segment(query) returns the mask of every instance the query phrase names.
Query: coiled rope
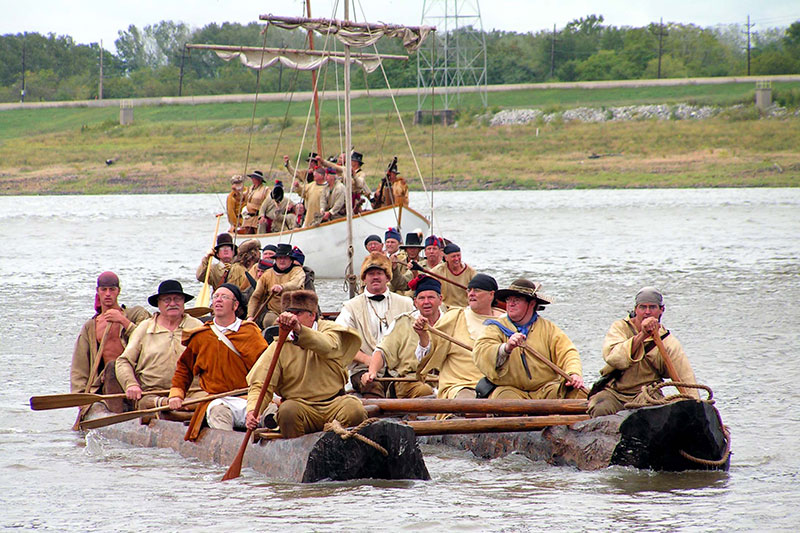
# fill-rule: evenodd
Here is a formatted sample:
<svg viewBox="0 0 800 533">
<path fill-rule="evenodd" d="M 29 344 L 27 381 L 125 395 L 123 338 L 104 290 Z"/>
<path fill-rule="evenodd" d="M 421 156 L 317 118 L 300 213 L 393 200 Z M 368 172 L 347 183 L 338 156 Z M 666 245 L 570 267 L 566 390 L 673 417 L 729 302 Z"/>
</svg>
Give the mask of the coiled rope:
<svg viewBox="0 0 800 533">
<path fill-rule="evenodd" d="M 626 403 L 624 407 L 628 410 L 651 405 L 665 405 L 676 401 L 689 400 L 699 401 L 713 405 L 715 402 L 712 389 L 706 385 L 691 383 L 667 381 L 643 387 L 641 397 L 638 401 Z M 678 450 L 679 454 L 686 459 L 697 464 L 710 467 L 716 467 L 724 465 L 728 460 L 731 453 L 731 432 L 729 427 L 723 424 L 719 412 L 715 410 L 725 441 L 725 449 L 721 458 L 717 460 L 712 460 L 695 457 L 683 450 Z M 685 389 L 690 388 L 704 390 L 708 393 L 708 398 L 699 400 L 690 395 L 681 393 L 664 397 L 656 393 L 665 387 L 671 386 L 680 387 Z"/>
<path fill-rule="evenodd" d="M 378 418 L 368 418 L 350 430 L 344 428 L 338 420 L 334 420 L 325 424 L 323 429 L 326 431 L 332 431 L 337 434 L 340 435 L 343 440 L 354 438 L 361 441 L 377 450 L 384 456 L 388 456 L 388 452 L 384 447 L 365 436 L 359 433 L 360 430 L 369 425 L 379 420 Z"/>
</svg>

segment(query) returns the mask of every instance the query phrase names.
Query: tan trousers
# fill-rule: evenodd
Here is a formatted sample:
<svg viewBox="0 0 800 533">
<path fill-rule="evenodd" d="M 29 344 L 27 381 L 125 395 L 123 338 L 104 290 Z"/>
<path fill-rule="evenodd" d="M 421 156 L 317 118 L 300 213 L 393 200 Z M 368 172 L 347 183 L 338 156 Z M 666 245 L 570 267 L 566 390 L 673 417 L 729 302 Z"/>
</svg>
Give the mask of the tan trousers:
<svg viewBox="0 0 800 533">
<path fill-rule="evenodd" d="M 325 423 L 336 419 L 345 427 L 351 427 L 359 424 L 367 418 L 367 414 L 361 402 L 357 397 L 350 395 L 343 395 L 324 402 L 311 402 L 300 399 L 284 400 L 278 408 L 277 421 L 282 437 L 293 438 L 309 433 L 320 431 L 324 428 Z"/>
<path fill-rule="evenodd" d="M 386 398 L 386 391 L 384 383 L 374 381 L 366 386 L 362 385 L 361 380 L 362 375 L 368 371 L 366 369 L 352 374 L 350 380 L 354 390 L 366 398 Z"/>
<path fill-rule="evenodd" d="M 545 383 L 540 389 L 532 391 L 521 390 L 515 387 L 501 385 L 496 387 L 489 397 L 492 399 L 562 399 L 566 398 L 573 399 L 586 399 L 586 394 L 578 389 L 567 388 L 562 380 Z"/>
<path fill-rule="evenodd" d="M 631 402 L 637 403 L 643 399 L 643 393 L 634 394 L 628 393 L 623 393 L 610 388 L 606 388 L 593 395 L 589 401 L 587 410 L 589 415 L 593 417 L 608 415 L 613 414 L 624 409 L 625 404 Z M 655 395 L 663 397 L 659 390 Z"/>
<path fill-rule="evenodd" d="M 407 398 L 415 398 L 432 395 L 434 394 L 433 389 L 425 383 L 416 381 L 414 382 L 395 382 L 394 385 L 395 392 L 398 399 Z"/>
</svg>

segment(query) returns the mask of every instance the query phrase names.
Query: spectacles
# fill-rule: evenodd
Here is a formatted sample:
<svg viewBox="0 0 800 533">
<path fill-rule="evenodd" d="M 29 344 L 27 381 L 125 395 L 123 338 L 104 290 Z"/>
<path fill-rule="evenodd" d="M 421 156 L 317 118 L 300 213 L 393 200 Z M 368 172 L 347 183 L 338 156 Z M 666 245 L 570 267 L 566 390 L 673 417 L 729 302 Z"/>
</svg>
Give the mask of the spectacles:
<svg viewBox="0 0 800 533">
<path fill-rule="evenodd" d="M 223 294 L 213 294 L 211 298 L 212 301 L 216 300 L 220 300 L 233 301 L 236 299 L 234 297 Z"/>
<path fill-rule="evenodd" d="M 170 303 L 181 303 L 184 301 L 184 297 L 180 295 L 175 295 L 173 296 L 159 296 L 158 300 L 161 302 Z"/>
</svg>

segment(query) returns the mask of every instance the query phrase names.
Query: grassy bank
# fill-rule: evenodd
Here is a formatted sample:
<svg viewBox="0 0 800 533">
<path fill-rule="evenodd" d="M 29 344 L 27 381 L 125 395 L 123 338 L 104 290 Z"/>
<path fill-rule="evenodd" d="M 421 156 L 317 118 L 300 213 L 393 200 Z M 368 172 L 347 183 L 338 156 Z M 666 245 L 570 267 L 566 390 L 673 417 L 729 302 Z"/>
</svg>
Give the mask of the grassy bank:
<svg viewBox="0 0 800 533">
<path fill-rule="evenodd" d="M 413 96 L 398 100 L 423 176 L 436 175 L 438 186 L 448 189 L 495 187 L 512 188 L 760 186 L 800 186 L 800 118 L 760 119 L 755 109 L 743 109 L 704 121 L 650 121 L 589 124 L 567 123 L 490 127 L 465 115 L 456 128 L 411 126 L 411 114 L 417 103 Z M 0 112 L 0 194 L 163 192 L 206 192 L 227 190 L 230 175 L 247 169 L 282 170 L 280 155 L 298 153 L 309 103 L 299 102 L 288 107 L 283 103 L 259 103 L 251 139 L 252 104 L 220 104 L 135 108 L 135 125 L 119 127 L 117 109 L 48 109 Z M 598 106 L 685 102 L 724 105 L 752 99 L 753 86 L 746 84 L 706 86 L 518 91 L 490 94 L 491 107 L 538 107 L 549 111 L 581 105 Z M 393 155 L 399 156 L 400 168 L 413 188 L 421 188 L 402 133 L 386 99 L 361 99 L 354 101 L 354 143 L 364 153 L 374 181 Z M 339 151 L 336 101 L 323 103 L 323 133 L 326 154 Z M 799 84 L 774 84 L 777 91 L 796 89 Z M 311 137 L 307 137 L 304 150 L 310 149 Z M 115 159 L 113 166 L 106 166 L 105 159 Z"/>
</svg>

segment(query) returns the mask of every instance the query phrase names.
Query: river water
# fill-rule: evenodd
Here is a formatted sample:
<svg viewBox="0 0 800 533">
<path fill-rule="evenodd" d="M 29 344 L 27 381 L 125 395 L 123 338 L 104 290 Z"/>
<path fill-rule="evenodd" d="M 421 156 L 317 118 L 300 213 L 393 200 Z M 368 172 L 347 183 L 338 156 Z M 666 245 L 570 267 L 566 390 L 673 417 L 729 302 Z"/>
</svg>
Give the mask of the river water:
<svg viewBox="0 0 800 533">
<path fill-rule="evenodd" d="M 213 213 L 220 210 L 224 195 L 0 197 L 0 306 L 5 326 L 0 332 L 0 528 L 11 530 L 71 531 L 341 531 L 537 531 L 662 531 L 797 530 L 800 489 L 800 418 L 795 403 L 800 397 L 800 329 L 794 303 L 800 300 L 800 189 L 702 189 L 694 190 L 623 190 L 436 193 L 436 230 L 461 245 L 465 262 L 495 276 L 502 287 L 521 276 L 541 281 L 554 303 L 543 312 L 570 336 L 581 353 L 587 382 L 594 381 L 601 366 L 600 347 L 606 328 L 629 309 L 638 287 L 653 284 L 663 289 L 666 302 L 665 324 L 682 342 L 700 381 L 712 387 L 725 423 L 732 427 L 733 449 L 730 473 L 658 473 L 615 467 L 593 473 L 539 464 L 518 456 L 486 461 L 453 449 L 424 446 L 431 482 L 356 482 L 304 485 L 270 482 L 249 469 L 236 482 L 217 482 L 226 469 L 185 459 L 170 451 L 133 448 L 89 434 L 85 437 L 71 431 L 74 409 L 32 412 L 26 403 L 31 395 L 66 392 L 72 347 L 82 323 L 92 315 L 94 281 L 100 270 L 115 270 L 122 280 L 121 303 L 144 305 L 162 278 L 178 278 L 190 294 L 200 289 L 192 274 L 200 258 L 212 241 Z M 323 309 L 333 309 L 345 298 L 340 281 L 318 281 Z M 426 205 L 421 193 L 412 193 L 412 206 Z"/>
</svg>

